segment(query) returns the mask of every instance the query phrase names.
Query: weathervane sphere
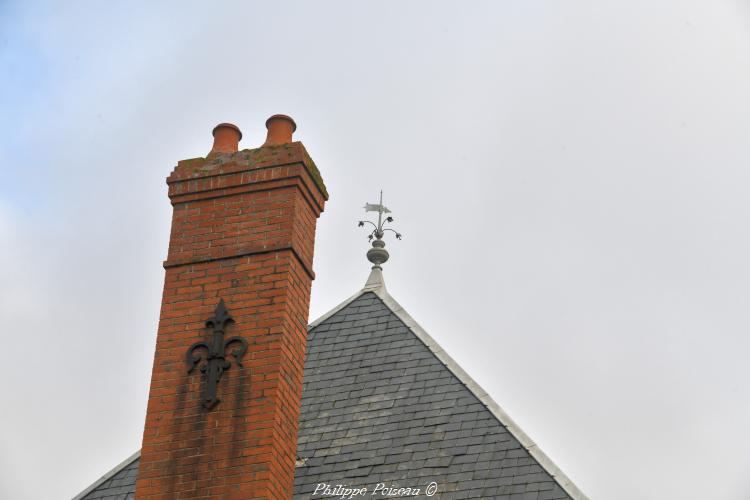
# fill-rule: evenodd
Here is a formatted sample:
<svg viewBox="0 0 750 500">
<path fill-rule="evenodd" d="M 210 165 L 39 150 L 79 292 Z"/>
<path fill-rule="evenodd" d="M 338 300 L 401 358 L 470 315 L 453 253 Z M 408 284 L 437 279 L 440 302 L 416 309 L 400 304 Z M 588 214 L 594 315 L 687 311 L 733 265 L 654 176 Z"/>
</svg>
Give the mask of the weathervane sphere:
<svg viewBox="0 0 750 500">
<path fill-rule="evenodd" d="M 384 249 L 385 244 L 382 240 L 378 239 L 372 242 L 372 248 L 368 250 L 367 255 L 368 260 L 378 267 L 387 261 L 389 257 L 388 251 Z"/>
</svg>

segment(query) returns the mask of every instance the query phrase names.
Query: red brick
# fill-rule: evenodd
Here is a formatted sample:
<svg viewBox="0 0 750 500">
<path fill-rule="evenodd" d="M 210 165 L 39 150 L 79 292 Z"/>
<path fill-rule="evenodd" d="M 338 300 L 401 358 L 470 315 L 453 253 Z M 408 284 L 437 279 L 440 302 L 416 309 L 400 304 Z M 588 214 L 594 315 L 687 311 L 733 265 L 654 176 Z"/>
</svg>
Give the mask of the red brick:
<svg viewBox="0 0 750 500">
<path fill-rule="evenodd" d="M 182 160 L 167 181 L 174 210 L 163 295 L 136 495 L 138 499 L 183 498 L 288 498 L 292 495 L 297 430 L 302 383 L 316 221 L 328 196 L 300 142 L 229 154 L 228 161 L 216 167 L 206 159 Z M 188 375 L 185 354 L 191 343 L 210 339 L 204 325 L 221 297 L 236 322 L 228 327 L 224 337 L 239 335 L 249 342 L 242 369 L 234 364 L 224 373 L 216 391 L 222 402 L 209 411 L 201 406 L 202 375 L 197 369 Z"/>
</svg>

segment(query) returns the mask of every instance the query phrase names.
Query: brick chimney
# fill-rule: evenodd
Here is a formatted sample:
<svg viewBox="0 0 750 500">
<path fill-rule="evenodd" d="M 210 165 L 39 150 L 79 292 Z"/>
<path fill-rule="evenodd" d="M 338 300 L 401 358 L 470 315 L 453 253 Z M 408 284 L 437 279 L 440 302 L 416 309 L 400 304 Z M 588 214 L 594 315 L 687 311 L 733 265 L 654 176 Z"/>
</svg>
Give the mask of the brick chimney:
<svg viewBox="0 0 750 500">
<path fill-rule="evenodd" d="M 237 151 L 242 134 L 235 125 L 223 123 L 213 129 L 214 145 L 207 157 L 180 161 L 167 180 L 173 215 L 165 281 L 136 491 L 137 499 L 214 498 L 249 499 L 292 497 L 306 339 L 316 221 L 328 196 L 318 170 L 301 143 L 292 141 L 295 122 L 285 115 L 276 115 L 267 120 L 268 138 L 261 148 Z"/>
</svg>

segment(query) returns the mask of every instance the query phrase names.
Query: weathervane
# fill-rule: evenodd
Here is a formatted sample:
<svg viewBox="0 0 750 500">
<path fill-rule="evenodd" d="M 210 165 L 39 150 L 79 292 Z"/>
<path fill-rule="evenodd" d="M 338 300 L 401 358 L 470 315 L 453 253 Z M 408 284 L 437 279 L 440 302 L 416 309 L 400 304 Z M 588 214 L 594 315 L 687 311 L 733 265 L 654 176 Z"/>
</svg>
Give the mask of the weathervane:
<svg viewBox="0 0 750 500">
<path fill-rule="evenodd" d="M 188 366 L 188 374 L 192 372 L 205 356 L 199 354 L 194 356 L 194 351 L 201 349 L 206 349 L 205 362 L 199 370 L 206 375 L 202 405 L 209 410 L 221 401 L 216 394 L 217 386 L 223 373 L 231 367 L 231 362 L 226 360 L 226 349 L 231 344 L 238 344 L 236 349 L 231 353 L 237 365 L 242 368 L 241 360 L 248 348 L 248 343 L 244 338 L 237 336 L 224 340 L 224 333 L 226 326 L 234 321 L 226 308 L 222 298 L 215 308 L 214 315 L 206 321 L 206 327 L 213 329 L 212 342 L 196 342 L 187 350 L 186 359 Z"/>
<path fill-rule="evenodd" d="M 378 212 L 378 220 L 377 224 L 367 220 L 362 220 L 358 222 L 358 227 L 363 227 L 367 224 L 371 224 L 375 229 L 368 235 L 368 239 L 372 242 L 372 247 L 367 253 L 368 260 L 374 264 L 373 268 L 381 269 L 381 264 L 387 261 L 389 257 L 389 253 L 385 248 L 385 243 L 382 239 L 386 232 L 390 231 L 395 234 L 396 239 L 400 240 L 403 236 L 392 228 L 384 228 L 385 224 L 393 222 L 393 217 L 388 216 L 383 220 L 383 214 L 392 213 L 389 209 L 383 205 L 383 194 L 381 189 L 380 194 L 380 200 L 378 204 L 365 203 L 364 208 L 366 212 Z"/>
</svg>

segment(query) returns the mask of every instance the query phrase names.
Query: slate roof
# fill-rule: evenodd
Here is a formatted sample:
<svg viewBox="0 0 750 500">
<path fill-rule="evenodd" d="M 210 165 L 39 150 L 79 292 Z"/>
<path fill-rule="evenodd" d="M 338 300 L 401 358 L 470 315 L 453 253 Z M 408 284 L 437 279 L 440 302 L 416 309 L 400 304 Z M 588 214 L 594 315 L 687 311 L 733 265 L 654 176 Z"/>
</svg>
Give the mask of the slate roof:
<svg viewBox="0 0 750 500">
<path fill-rule="evenodd" d="M 131 456 L 113 469 L 74 498 L 74 500 L 86 499 L 131 500 L 135 498 L 135 485 L 140 457 L 140 452 L 137 452 Z"/>
<path fill-rule="evenodd" d="M 311 325 L 305 368 L 298 445 L 298 460 L 295 478 L 295 499 L 325 498 L 313 493 L 319 483 L 367 488 L 370 493 L 380 482 L 387 487 L 422 489 L 422 495 L 431 482 L 438 484 L 434 499 L 492 498 L 514 500 L 586 500 L 586 496 L 558 469 L 479 386 L 426 334 L 386 291 L 380 270 L 374 270 L 365 288 Z M 73 500 L 96 499 L 121 500 L 133 498 L 138 462 L 137 453 Z"/>
</svg>

